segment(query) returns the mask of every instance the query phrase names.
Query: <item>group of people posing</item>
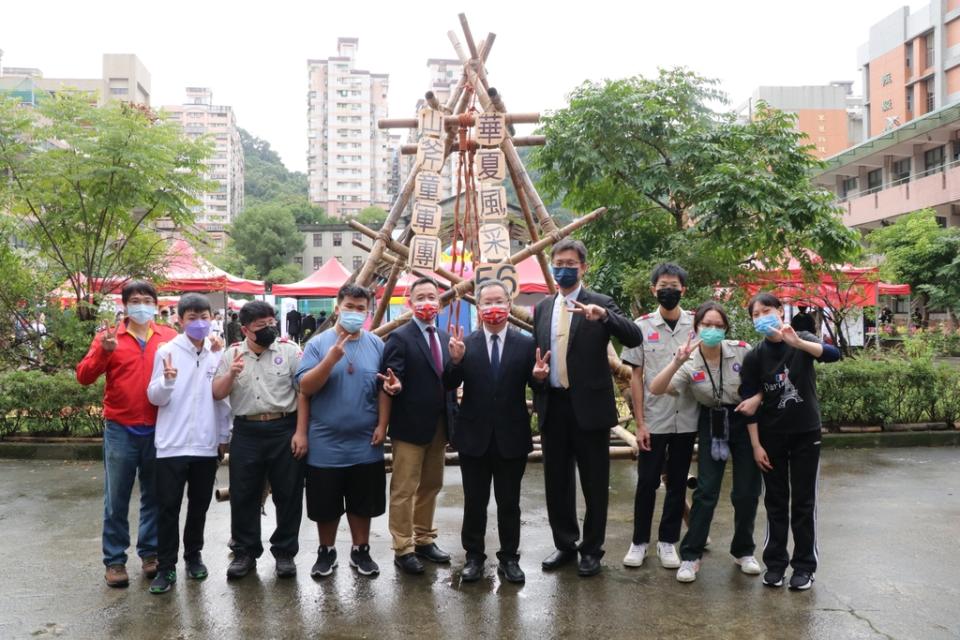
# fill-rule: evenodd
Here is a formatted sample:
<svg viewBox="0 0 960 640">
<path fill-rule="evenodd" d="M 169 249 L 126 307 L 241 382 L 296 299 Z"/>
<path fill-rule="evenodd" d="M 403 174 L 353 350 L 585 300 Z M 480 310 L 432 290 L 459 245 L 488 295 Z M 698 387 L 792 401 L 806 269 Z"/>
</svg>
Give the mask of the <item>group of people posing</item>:
<svg viewBox="0 0 960 640">
<path fill-rule="evenodd" d="M 512 297 L 500 280 L 482 282 L 475 292 L 480 326 L 470 334 L 437 326 L 441 289 L 431 278 L 419 278 L 408 290 L 412 320 L 382 339 L 363 329 L 373 301 L 372 291 L 349 283 L 338 291 L 334 325 L 309 339 L 304 349 L 280 336 L 273 306 L 256 300 L 243 305 L 238 318 L 242 339 L 228 346 L 210 333 L 212 314 L 207 298 L 189 293 L 179 300 L 180 334 L 154 320 L 158 293 L 147 281 L 129 282 L 122 291 L 126 319 L 98 334 L 76 371 L 79 382 L 89 385 L 105 373 L 103 561 L 109 586 L 127 586 L 128 510 L 135 477 L 141 488 L 137 551 L 152 593 L 166 593 L 177 581 L 180 512 L 186 490 L 187 508 L 182 554 L 188 579 L 204 579 L 204 526 L 219 462 L 229 446 L 231 528 L 229 580 L 253 573 L 262 554 L 261 505 L 268 487 L 275 507 L 276 525 L 269 542 L 278 578 L 295 577 L 303 503 L 317 527 L 320 544 L 310 575 L 325 578 L 339 566 L 335 535 L 345 513 L 351 537 L 349 564 L 362 576 L 380 573 L 370 553 L 370 520 L 387 512 L 396 568 L 407 575 L 424 573 L 424 562 L 449 563 L 452 556 L 438 546 L 434 518 L 448 442 L 458 451 L 464 499 L 461 541 L 466 556 L 459 579 L 470 583 L 484 576 L 487 509 L 492 485 L 497 507 L 497 571 L 507 582 L 524 583 L 520 561 L 521 486 L 532 439 L 526 389 L 532 389 L 542 446 L 547 512 L 555 549 L 541 564 L 545 572 L 576 562 L 579 576 L 601 573 L 609 492 L 609 431 L 619 420 L 608 357 L 611 338 L 623 345 L 622 360 L 633 367 L 631 391 L 639 451 L 633 538 L 622 564 L 639 568 L 647 555 L 657 487 L 665 480 L 666 492 L 657 540 L 658 561 L 685 583 L 696 579 L 728 458 L 733 466 L 734 534 L 728 550 L 743 572 L 757 576 L 764 571 L 754 554 L 754 523 L 762 482 L 768 522 L 764 584 L 781 587 L 791 565 L 790 588 L 809 589 L 816 569 L 816 497 L 820 444 L 820 421 L 813 363 L 839 359 L 837 349 L 784 324 L 781 301 L 767 293 L 753 297 L 748 310 L 763 338 L 756 346 L 726 338 L 730 323 L 722 305 L 708 301 L 692 312 L 681 309 L 687 274 L 678 265 L 660 264 L 650 278 L 658 309 L 632 322 L 609 297 L 582 286 L 588 255 L 582 242 L 566 239 L 552 247 L 552 269 L 559 291 L 536 305 L 532 336 L 508 325 Z M 698 478 L 686 534 L 680 541 L 688 472 L 699 439 Z M 384 461 L 384 439 L 390 435 L 393 468 L 388 489 Z M 586 507 L 581 529 L 576 507 L 577 471 Z M 792 527 L 794 543 L 792 558 L 786 544 Z"/>
</svg>

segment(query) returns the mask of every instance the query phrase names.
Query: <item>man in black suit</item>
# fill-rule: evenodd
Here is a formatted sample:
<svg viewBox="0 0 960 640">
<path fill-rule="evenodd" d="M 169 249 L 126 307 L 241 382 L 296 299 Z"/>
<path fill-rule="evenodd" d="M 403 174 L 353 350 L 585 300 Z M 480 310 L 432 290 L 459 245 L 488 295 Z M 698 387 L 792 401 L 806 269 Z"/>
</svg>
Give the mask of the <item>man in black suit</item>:
<svg viewBox="0 0 960 640">
<path fill-rule="evenodd" d="M 447 389 L 453 390 L 463 384 L 463 394 L 452 439 L 459 454 L 464 496 L 464 512 L 461 536 L 467 561 L 460 577 L 465 583 L 479 580 L 483 575 L 485 534 L 491 479 L 493 483 L 497 507 L 497 521 L 500 543 L 498 571 L 508 582 L 521 583 L 526 579 L 519 565 L 520 515 L 520 489 L 528 454 L 532 449 L 530 418 L 526 403 L 526 387 L 547 378 L 548 366 L 538 355 L 533 338 L 507 327 L 511 299 L 504 282 L 489 279 L 478 286 L 476 295 L 482 327 L 463 340 L 462 329 L 454 332 L 449 342 L 450 360 L 446 366 L 443 379 Z"/>
<path fill-rule="evenodd" d="M 448 348 L 449 335 L 436 326 L 436 317 L 439 311 L 439 286 L 430 278 L 420 278 L 410 287 L 408 303 L 414 314 L 413 320 L 390 333 L 385 341 L 381 371 L 384 375 L 390 368 L 402 385 L 402 391 L 393 398 L 389 428 L 393 458 L 390 488 L 389 523 L 395 554 L 395 564 L 407 574 L 422 574 L 425 568 L 419 558 L 441 563 L 448 563 L 451 556 L 436 545 L 437 532 L 433 521 L 437 495 L 442 487 L 448 426 L 452 424 L 455 402 L 451 393 L 444 389 L 442 378 L 445 365 L 450 359 Z"/>
<path fill-rule="evenodd" d="M 607 344 L 613 335 L 627 348 L 642 344 L 642 333 L 635 323 L 625 317 L 610 297 L 587 290 L 580 283 L 587 266 L 585 246 L 579 240 L 565 239 L 553 246 L 551 256 L 553 274 L 559 288 L 558 295 L 541 301 L 536 307 L 534 338 L 539 349 L 552 354 L 547 386 L 536 394 L 535 401 L 542 438 L 547 509 L 556 549 L 542 564 L 544 570 L 556 569 L 580 556 L 578 572 L 582 577 L 600 573 L 607 516 L 609 472 L 609 430 L 619 422 L 607 353 Z M 577 517 L 575 467 L 579 470 L 586 508 L 582 543 L 577 544 L 580 534 Z"/>
</svg>

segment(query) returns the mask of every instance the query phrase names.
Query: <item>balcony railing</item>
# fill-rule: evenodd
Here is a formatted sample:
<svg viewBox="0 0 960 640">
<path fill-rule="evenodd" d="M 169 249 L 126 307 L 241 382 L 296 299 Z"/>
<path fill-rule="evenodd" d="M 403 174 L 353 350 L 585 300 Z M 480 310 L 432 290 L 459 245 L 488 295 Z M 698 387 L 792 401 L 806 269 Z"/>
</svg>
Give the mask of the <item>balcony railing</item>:
<svg viewBox="0 0 960 640">
<path fill-rule="evenodd" d="M 876 193 L 885 189 L 911 182 L 939 173 L 955 167 L 960 167 L 960 156 L 952 161 L 928 168 L 921 172 L 902 177 L 883 185 L 879 185 L 862 190 L 853 192 L 849 192 L 845 195 L 838 198 L 836 203 L 844 203 L 850 200 Z"/>
</svg>

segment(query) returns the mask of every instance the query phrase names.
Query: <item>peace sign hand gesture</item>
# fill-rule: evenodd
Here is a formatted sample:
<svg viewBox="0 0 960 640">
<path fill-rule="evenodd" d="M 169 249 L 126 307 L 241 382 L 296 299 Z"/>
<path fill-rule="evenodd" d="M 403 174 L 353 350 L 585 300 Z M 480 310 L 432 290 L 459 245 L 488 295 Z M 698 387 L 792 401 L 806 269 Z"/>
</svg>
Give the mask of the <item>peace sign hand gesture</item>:
<svg viewBox="0 0 960 640">
<path fill-rule="evenodd" d="M 230 367 L 230 375 L 235 378 L 242 373 L 244 367 L 243 354 L 239 349 L 235 355 L 234 359 Z"/>
<path fill-rule="evenodd" d="M 695 334 L 691 333 L 685 345 L 679 348 L 674 355 L 674 362 L 678 367 L 689 359 L 694 351 L 698 348 L 702 341 L 701 339 L 697 339 L 694 343 L 693 338 Z"/>
<path fill-rule="evenodd" d="M 448 346 L 451 359 L 454 364 L 459 364 L 462 360 L 465 354 L 465 344 L 463 340 L 464 331 L 462 326 L 453 328 Z"/>
<path fill-rule="evenodd" d="M 541 351 L 539 347 L 536 350 L 536 354 L 535 365 L 533 369 L 533 377 L 539 381 L 542 381 L 548 377 L 550 369 L 549 363 L 551 352 L 547 351 L 545 355 L 541 358 Z"/>
<path fill-rule="evenodd" d="M 569 311 L 574 314 L 581 314 L 586 319 L 592 321 L 603 321 L 607 316 L 608 312 L 606 308 L 595 304 L 591 304 L 585 305 L 578 301 L 573 300 L 572 303 L 575 307 Z"/>
<path fill-rule="evenodd" d="M 330 349 L 327 355 L 332 358 L 335 363 L 339 361 L 345 356 L 345 342 L 350 338 L 350 334 L 343 332 L 339 337 L 334 345 Z"/>
<path fill-rule="evenodd" d="M 108 327 L 101 337 L 101 346 L 103 350 L 109 353 L 114 351 L 117 346 L 117 333 L 119 328 L 119 324 L 112 329 Z"/>
<path fill-rule="evenodd" d="M 402 384 L 390 367 L 387 371 L 386 375 L 377 373 L 377 378 L 383 382 L 383 389 L 389 396 L 394 396 L 400 393 L 402 389 Z"/>
<path fill-rule="evenodd" d="M 172 381 L 176 379 L 178 371 L 173 365 L 172 354 L 167 354 L 163 359 L 163 373 L 165 380 Z"/>
</svg>

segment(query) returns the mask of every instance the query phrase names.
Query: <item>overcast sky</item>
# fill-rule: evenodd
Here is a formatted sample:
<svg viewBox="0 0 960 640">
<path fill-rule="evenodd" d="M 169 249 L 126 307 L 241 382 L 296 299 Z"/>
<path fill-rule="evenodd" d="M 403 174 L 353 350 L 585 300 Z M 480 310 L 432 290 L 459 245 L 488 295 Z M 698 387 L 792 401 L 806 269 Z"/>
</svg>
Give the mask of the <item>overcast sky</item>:
<svg viewBox="0 0 960 640">
<path fill-rule="evenodd" d="M 359 37 L 358 68 L 390 75 L 390 116 L 409 117 L 428 83 L 427 57 L 455 58 L 446 33 L 459 28 L 457 13 L 465 9 L 476 39 L 495 31 L 497 38 L 487 66 L 492 85 L 500 90 L 510 111 L 543 111 L 564 106 L 566 94 L 584 80 L 654 74 L 657 67 L 684 65 L 703 75 L 719 79 L 733 106 L 745 100 L 756 86 L 818 84 L 847 79 L 859 81 L 855 50 L 867 39 L 869 27 L 905 4 L 914 10 L 929 3 L 898 0 L 806 0 L 800 3 L 777 0 L 667 0 L 562 2 L 489 0 L 465 3 L 365 0 L 297 2 L 284 0 L 257 3 L 166 0 L 155 2 L 6 0 L 0 18 L 0 42 L 4 66 L 40 68 L 46 77 L 100 77 L 101 53 L 136 53 L 151 73 L 153 106 L 182 103 L 186 86 L 209 86 L 217 103 L 233 106 L 240 126 L 269 141 L 290 169 L 306 169 L 306 59 L 335 56 L 337 36 Z"/>
</svg>

